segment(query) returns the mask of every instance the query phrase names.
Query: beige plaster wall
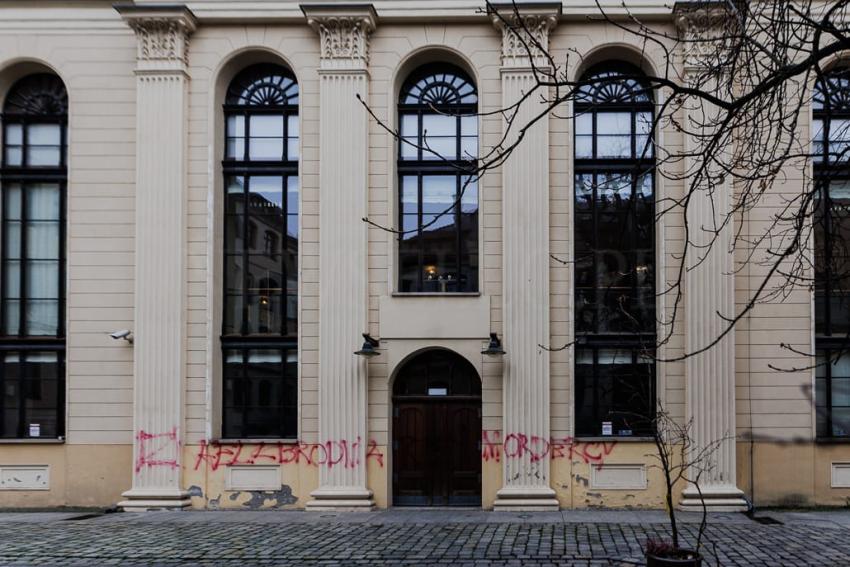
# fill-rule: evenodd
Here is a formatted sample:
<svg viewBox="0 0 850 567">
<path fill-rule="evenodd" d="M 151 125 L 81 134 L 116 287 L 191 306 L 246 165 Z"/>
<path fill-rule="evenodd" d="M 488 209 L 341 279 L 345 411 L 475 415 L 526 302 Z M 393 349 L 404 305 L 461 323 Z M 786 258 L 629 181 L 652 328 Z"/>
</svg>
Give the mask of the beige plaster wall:
<svg viewBox="0 0 850 567">
<path fill-rule="evenodd" d="M 748 443 L 740 441 L 737 446 L 739 487 L 759 506 L 850 506 L 850 488 L 835 488 L 831 487 L 832 475 L 832 463 L 850 463 L 850 445 L 785 441 Z"/>
<path fill-rule="evenodd" d="M 0 7 L 0 82 L 4 95 L 10 81 L 29 65 L 39 64 L 53 70 L 64 82 L 69 96 L 67 218 L 67 358 L 67 442 L 73 444 L 126 444 L 132 442 L 132 348 L 107 336 L 109 332 L 133 326 L 134 232 L 135 80 L 133 73 L 136 52 L 134 35 L 109 5 L 86 5 L 75 12 L 81 21 L 69 21 L 61 31 L 52 28 L 50 21 L 66 13 L 49 5 L 40 10 L 28 2 L 29 10 Z"/>
<path fill-rule="evenodd" d="M 221 160 L 223 156 L 223 122 L 221 107 L 227 84 L 240 69 L 259 61 L 273 61 L 289 66 L 297 77 L 300 90 L 301 157 L 299 164 L 301 215 L 299 257 L 300 314 L 299 353 L 299 439 L 316 443 L 317 428 L 318 344 L 318 54 L 318 37 L 308 26 L 264 25 L 202 26 L 192 37 L 189 58 L 189 181 L 188 189 L 189 233 L 189 293 L 187 327 L 188 345 L 186 395 L 186 431 L 189 444 L 220 437 L 220 384 L 221 282 L 222 204 Z"/>
<path fill-rule="evenodd" d="M 69 97 L 67 215 L 67 267 L 66 436 L 64 444 L 0 444 L 0 464 L 46 464 L 50 466 L 50 491 L 0 491 L 0 506 L 110 506 L 130 487 L 132 429 L 132 347 L 108 337 L 109 332 L 133 326 L 135 98 L 135 37 L 108 3 L 82 3 L 72 11 L 62 3 L 25 3 L 0 5 L 0 101 L 15 79 L 29 72 L 52 69 L 64 82 Z"/>
<path fill-rule="evenodd" d="M 110 507 L 120 500 L 120 494 L 130 486 L 133 467 L 132 447 L 128 445 L 104 444 L 9 444 L 0 446 L 0 465 L 40 465 L 49 467 L 49 490 L 0 490 L 0 508 L 39 508 L 64 506 L 79 507 Z"/>
<path fill-rule="evenodd" d="M 0 6 L 0 95 L 25 62 L 36 62 L 57 71 L 69 91 L 67 438 L 64 445 L 0 444 L 0 464 L 49 464 L 52 470 L 50 491 L 0 492 L 0 506 L 110 505 L 129 487 L 132 470 L 132 348 L 108 338 L 106 332 L 133 327 L 135 124 L 135 38 L 109 3 L 92 1 L 69 6 L 59 2 L 22 2 Z M 225 83 L 243 66 L 258 60 L 279 60 L 291 66 L 301 87 L 301 195 L 299 383 L 299 439 L 314 446 L 318 440 L 318 91 L 319 39 L 296 15 L 272 24 L 226 22 L 235 2 L 190 2 L 206 19 L 191 39 L 189 51 L 188 275 L 184 487 L 199 487 L 193 506 L 254 507 L 253 496 L 225 491 L 226 464 L 213 469 L 206 456 L 195 469 L 202 442 L 219 436 L 220 335 L 221 96 Z M 399 363 L 418 349 L 442 345 L 471 359 L 483 379 L 483 430 L 493 433 L 502 430 L 501 363 L 481 356 L 479 331 L 502 332 L 501 176 L 497 170 L 480 183 L 481 295 L 476 298 L 443 298 L 444 328 L 422 323 L 423 298 L 394 297 L 394 237 L 374 227 L 368 231 L 369 328 L 381 341 L 382 356 L 370 363 L 368 428 L 371 456 L 367 456 L 368 484 L 379 506 L 391 505 L 391 383 Z M 850 461 L 850 448 L 813 444 L 813 416 L 805 388 L 813 382 L 809 371 L 775 372 L 771 362 L 800 368 L 800 359 L 777 345 L 782 341 L 806 349 L 811 340 L 811 296 L 799 289 L 780 302 L 759 306 L 736 331 L 738 433 L 761 436 L 754 446 L 753 484 L 756 503 L 809 503 L 846 505 L 850 491 L 828 486 L 831 461 Z M 459 23 L 385 21 L 372 36 L 369 95 L 374 114 L 394 126 L 397 88 L 417 63 L 442 58 L 468 67 L 479 88 L 481 111 L 493 111 L 501 105 L 500 35 L 486 19 L 471 16 Z M 569 441 L 565 456 L 552 458 L 552 482 L 562 506 L 661 506 L 657 474 L 648 469 L 649 489 L 628 492 L 592 490 L 587 484 L 596 449 L 589 455 Z M 608 56 L 634 58 L 645 48 L 620 29 L 582 19 L 564 19 L 551 34 L 551 51 L 572 70 Z M 550 118 L 550 251 L 569 260 L 572 254 L 572 121 Z M 395 145 L 391 136 L 373 120 L 369 132 L 369 216 L 378 223 L 393 225 L 396 207 Z M 554 440 L 572 436 L 572 356 L 569 348 L 551 353 L 551 430 Z M 551 346 L 560 346 L 572 338 L 572 271 L 553 262 L 551 270 Z M 290 488 L 292 497 L 263 498 L 262 506 L 302 506 L 317 483 L 319 465 L 302 459 L 280 464 L 282 485 Z M 685 415 L 684 365 L 678 362 L 660 367 L 657 388 L 668 410 L 681 419 Z M 674 255 L 681 250 L 682 223 L 669 216 L 658 229 L 659 284 L 674 277 Z M 648 444 L 620 441 L 604 457 L 604 463 L 651 464 Z M 490 508 L 502 483 L 502 462 L 487 454 L 482 461 L 483 506 Z M 480 144 L 485 149 L 498 140 L 503 122 L 494 115 L 480 121 Z M 749 443 L 738 443 L 738 485 L 750 495 Z M 760 268 L 750 265 L 736 278 L 739 306 L 759 279 Z M 746 231 L 754 234 L 773 213 L 767 205 L 748 214 Z M 666 349 L 666 356 L 680 354 L 685 347 L 680 325 Z M 798 192 L 802 178 L 790 172 L 779 193 Z M 680 196 L 682 188 L 658 180 L 658 196 Z M 658 70 L 663 67 L 662 53 L 650 49 L 641 56 Z M 458 337 L 458 313 L 475 314 L 473 324 Z M 659 142 L 672 149 L 683 144 L 672 132 L 661 131 Z M 290 10 L 290 3 L 273 2 L 265 8 Z M 659 313 L 671 313 L 669 301 L 662 298 Z M 254 464 L 274 463 L 260 451 Z M 257 445 L 246 445 L 240 458 L 257 450 Z"/>
</svg>

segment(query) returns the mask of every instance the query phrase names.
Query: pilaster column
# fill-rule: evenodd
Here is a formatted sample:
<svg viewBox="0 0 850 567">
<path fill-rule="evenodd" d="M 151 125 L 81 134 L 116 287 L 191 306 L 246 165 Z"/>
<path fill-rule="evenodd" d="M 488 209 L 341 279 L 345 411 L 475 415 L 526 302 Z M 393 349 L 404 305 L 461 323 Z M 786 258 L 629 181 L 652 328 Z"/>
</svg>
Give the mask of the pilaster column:
<svg viewBox="0 0 850 567">
<path fill-rule="evenodd" d="M 549 345 L 549 132 L 548 117 L 544 117 L 530 128 L 502 167 L 503 249 L 503 331 L 506 354 L 503 363 L 503 436 L 506 446 L 515 443 L 529 450 L 518 450 L 516 456 L 504 461 L 503 486 L 497 493 L 495 510 L 557 510 L 559 506 L 550 482 L 550 462 L 548 449 L 550 436 L 550 354 L 539 345 Z M 502 18 L 494 14 L 493 21 L 503 34 L 501 67 L 503 108 L 513 105 L 536 86 L 535 70 L 546 70 L 549 64 L 537 45 L 547 50 L 549 31 L 557 24 L 560 7 L 559 3 L 525 8 L 517 17 L 512 6 L 498 7 Z M 544 109 L 537 94 L 521 104 L 516 113 L 509 141 L 515 140 L 518 129 L 529 123 Z"/>
<path fill-rule="evenodd" d="M 680 506 L 684 509 L 702 510 L 703 502 L 712 511 L 744 511 L 747 507 L 743 492 L 736 487 L 735 330 L 727 334 L 715 345 L 703 352 L 686 360 L 686 419 L 690 421 L 694 455 L 704 450 L 709 457 L 688 472 L 693 479 L 700 474 L 699 489 L 691 485 L 684 489 Z M 687 178 L 685 190 L 693 190 L 686 214 L 689 231 L 688 269 L 685 279 L 686 352 L 694 352 L 706 347 L 719 337 L 730 323 L 722 317 L 732 317 L 735 311 L 734 255 L 730 253 L 735 227 L 726 219 L 732 206 L 733 189 L 727 174 L 725 183 L 717 180 L 723 177 L 721 171 L 713 171 L 713 187 L 691 187 Z M 728 16 L 724 9 L 710 3 L 700 3 L 697 8 L 679 8 L 678 25 L 687 38 L 704 40 L 700 43 L 686 44 L 685 64 L 686 80 L 701 83 L 701 89 L 712 88 L 701 76 L 702 66 L 719 56 L 716 45 L 704 41 Z M 695 101 L 686 108 L 685 128 L 692 130 L 716 116 L 717 110 L 704 102 Z M 684 135 L 685 155 L 700 155 L 701 142 L 692 135 Z M 700 164 L 690 157 L 684 164 L 688 171 L 694 171 Z M 718 234 L 712 228 L 725 224 Z M 700 138 L 712 134 L 706 130 Z"/>
<path fill-rule="evenodd" d="M 192 14 L 186 7 L 172 4 L 161 8 L 124 6 L 116 8 L 136 34 L 138 47 L 136 72 L 137 83 L 135 241 L 134 418 L 134 466 L 132 488 L 122 495 L 127 499 L 119 504 L 126 509 L 179 508 L 190 505 L 190 501 L 181 484 L 181 447 L 183 436 L 183 417 L 185 358 L 185 300 L 187 113 L 187 60 L 188 38 L 197 25 Z"/>
<path fill-rule="evenodd" d="M 319 155 L 320 166 L 319 229 L 319 442 L 347 442 L 349 458 L 344 466 L 321 466 L 319 470 L 319 488 L 311 493 L 313 500 L 306 504 L 310 510 L 368 510 L 374 506 L 371 491 L 366 488 L 367 360 L 353 354 L 362 341 L 361 334 L 368 331 L 367 248 L 367 229 L 362 219 L 367 216 L 368 184 L 368 112 L 357 99 L 368 100 L 368 39 L 377 22 L 372 5 L 335 5 L 303 7 L 309 25 L 319 33 L 321 46 L 320 85 L 320 124 Z"/>
</svg>

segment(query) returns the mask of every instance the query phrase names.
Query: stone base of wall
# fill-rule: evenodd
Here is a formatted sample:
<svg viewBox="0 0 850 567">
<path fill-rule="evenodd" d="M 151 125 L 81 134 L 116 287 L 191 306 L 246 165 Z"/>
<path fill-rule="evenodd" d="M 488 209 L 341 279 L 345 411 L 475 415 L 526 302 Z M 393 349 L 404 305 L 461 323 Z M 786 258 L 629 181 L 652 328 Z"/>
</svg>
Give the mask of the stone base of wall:
<svg viewBox="0 0 850 567">
<path fill-rule="evenodd" d="M 193 444 L 183 448 L 183 482 L 195 509 L 303 509 L 317 485 L 320 466 L 346 466 L 345 455 L 337 453 L 329 460 L 327 449 L 315 444 Z M 9 444 L 0 446 L 0 471 L 7 480 L 0 490 L 0 508 L 110 507 L 119 501 L 132 482 L 132 445 Z M 651 444 L 615 440 L 584 443 L 553 440 L 550 445 L 551 483 L 562 509 L 595 508 L 664 508 L 663 482 Z M 737 448 L 737 485 L 749 497 L 754 496 L 756 506 L 850 506 L 850 477 L 850 444 L 830 444 L 762 442 L 739 442 Z M 391 461 L 387 447 L 371 443 L 367 448 L 368 486 L 379 509 L 391 506 Z M 492 510 L 497 491 L 501 488 L 503 460 L 512 458 L 503 445 L 485 444 L 482 451 L 482 508 Z M 751 449 L 755 466 L 750 468 Z M 45 469 L 48 479 L 40 476 Z"/>
<path fill-rule="evenodd" d="M 748 498 L 753 497 L 756 507 L 771 506 L 796 507 L 801 506 L 850 506 L 850 487 L 833 487 L 833 466 L 850 462 L 850 444 L 826 444 L 806 442 L 757 442 L 752 445 L 742 442 L 737 445 L 737 469 L 738 487 L 744 491 Z M 839 474 L 836 480 L 841 481 L 843 475 Z"/>
<path fill-rule="evenodd" d="M 0 501 L 0 508 L 37 508 L 66 506 L 73 507 L 111 507 L 121 500 L 121 493 L 131 487 L 132 461 L 132 445 L 9 444 L 0 446 Z M 46 471 L 46 478 L 42 476 L 41 471 Z M 38 489 L 27 489 L 37 485 Z"/>
</svg>

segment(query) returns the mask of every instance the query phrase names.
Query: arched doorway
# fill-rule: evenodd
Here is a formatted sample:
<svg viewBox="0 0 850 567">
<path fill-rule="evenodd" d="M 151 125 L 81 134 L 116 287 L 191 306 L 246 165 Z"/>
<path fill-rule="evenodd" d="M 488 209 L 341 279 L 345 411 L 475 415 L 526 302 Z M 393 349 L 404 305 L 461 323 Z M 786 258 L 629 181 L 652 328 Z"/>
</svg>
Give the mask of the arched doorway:
<svg viewBox="0 0 850 567">
<path fill-rule="evenodd" d="M 418 354 L 406 362 L 398 372 L 393 389 L 393 503 L 397 506 L 481 506 L 481 381 L 473 365 L 461 356 L 448 350 L 434 349 Z"/>
</svg>

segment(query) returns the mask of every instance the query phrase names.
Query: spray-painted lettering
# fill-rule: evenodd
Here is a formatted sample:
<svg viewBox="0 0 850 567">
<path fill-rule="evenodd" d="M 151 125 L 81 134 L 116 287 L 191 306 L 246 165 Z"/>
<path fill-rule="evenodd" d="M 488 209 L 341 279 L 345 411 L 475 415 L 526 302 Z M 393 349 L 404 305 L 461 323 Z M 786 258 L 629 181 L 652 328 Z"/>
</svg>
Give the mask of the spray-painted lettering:
<svg viewBox="0 0 850 567">
<path fill-rule="evenodd" d="M 354 468 L 361 464 L 361 450 L 365 448 L 365 460 L 374 459 L 380 467 L 384 467 L 384 455 L 374 439 L 363 448 L 361 438 L 353 440 L 331 440 L 321 443 L 258 443 L 250 449 L 240 442 L 227 443 L 201 441 L 194 463 L 194 470 L 199 470 L 203 464 L 213 471 L 223 466 L 248 465 L 257 463 L 278 464 L 304 464 L 311 466 Z"/>
<path fill-rule="evenodd" d="M 500 462 L 503 454 L 506 459 L 518 459 L 527 458 L 532 462 L 539 462 L 547 456 L 553 460 L 561 459 L 580 460 L 586 464 L 604 462 L 605 458 L 612 453 L 617 444 L 616 440 L 583 442 L 571 437 L 555 438 L 547 439 L 534 435 L 529 435 L 522 433 L 509 433 L 502 439 L 501 430 L 482 430 L 482 459 L 486 462 L 491 461 Z"/>
</svg>

